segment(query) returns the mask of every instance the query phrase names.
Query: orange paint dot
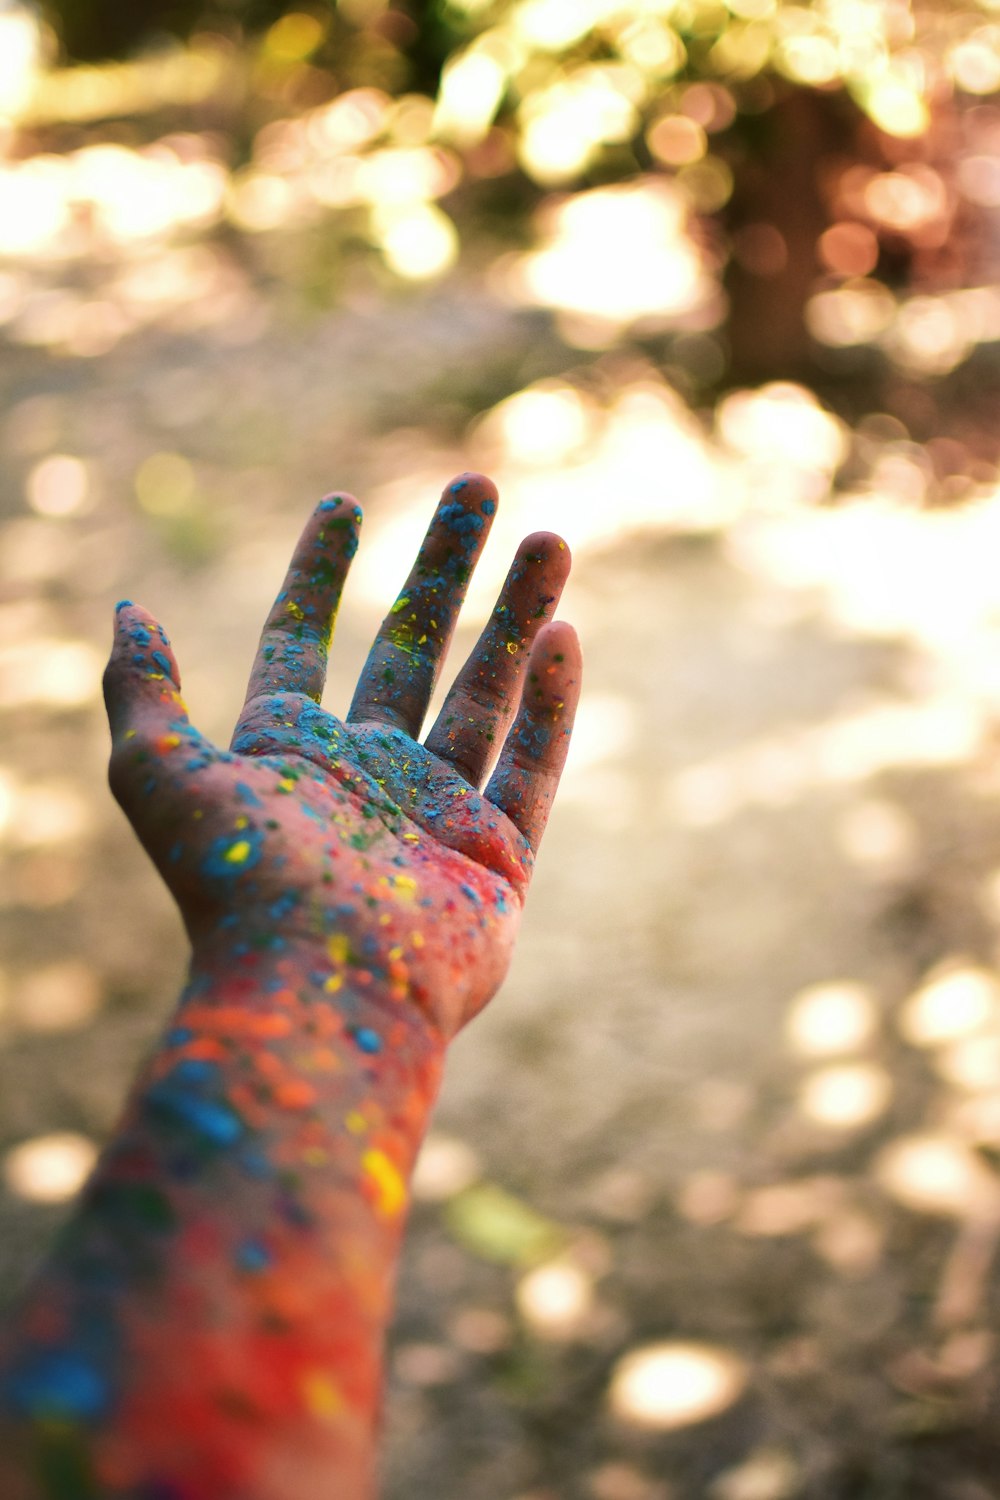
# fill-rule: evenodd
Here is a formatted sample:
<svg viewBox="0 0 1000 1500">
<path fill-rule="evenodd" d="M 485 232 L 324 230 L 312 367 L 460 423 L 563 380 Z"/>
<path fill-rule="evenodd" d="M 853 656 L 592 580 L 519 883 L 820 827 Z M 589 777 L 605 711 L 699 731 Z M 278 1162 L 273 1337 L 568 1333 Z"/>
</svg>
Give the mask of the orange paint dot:
<svg viewBox="0 0 1000 1500">
<path fill-rule="evenodd" d="M 274 1094 L 275 1102 L 281 1107 L 294 1110 L 307 1108 L 315 1102 L 317 1097 L 315 1088 L 303 1080 L 290 1080 L 275 1087 Z"/>
</svg>

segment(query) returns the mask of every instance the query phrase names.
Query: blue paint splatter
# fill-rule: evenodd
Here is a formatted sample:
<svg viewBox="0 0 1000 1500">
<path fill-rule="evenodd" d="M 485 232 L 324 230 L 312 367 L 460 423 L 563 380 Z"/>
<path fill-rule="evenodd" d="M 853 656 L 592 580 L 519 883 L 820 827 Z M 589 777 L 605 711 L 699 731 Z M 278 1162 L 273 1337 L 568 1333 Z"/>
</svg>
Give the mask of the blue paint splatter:
<svg viewBox="0 0 1000 1500">
<path fill-rule="evenodd" d="M 376 1054 L 381 1050 L 382 1040 L 376 1032 L 366 1027 L 352 1028 L 352 1034 L 355 1041 L 360 1050 L 368 1054 Z"/>
<path fill-rule="evenodd" d="M 162 651 L 156 650 L 151 653 L 151 658 L 154 662 L 166 676 L 172 677 L 172 664 Z"/>
<path fill-rule="evenodd" d="M 225 1146 L 233 1144 L 243 1133 L 243 1122 L 233 1109 L 221 1101 L 203 1098 L 184 1089 L 179 1080 L 169 1077 L 151 1088 L 147 1094 L 147 1102 L 153 1110 L 171 1116 L 177 1121 L 188 1126 L 197 1134 L 214 1145 Z"/>
<path fill-rule="evenodd" d="M 6 1383 L 7 1404 L 14 1410 L 37 1420 L 95 1421 L 105 1413 L 109 1405 L 110 1395 L 107 1379 L 82 1356 L 71 1351 L 47 1351 L 35 1354 L 13 1371 Z"/>
<path fill-rule="evenodd" d="M 485 524 L 482 516 L 465 508 L 462 504 L 456 502 L 441 508 L 439 515 L 440 521 L 449 526 L 463 538 L 470 539 L 481 531 Z"/>
<path fill-rule="evenodd" d="M 221 1076 L 218 1064 L 210 1060 L 193 1058 L 186 1058 L 177 1063 L 170 1076 L 186 1083 L 213 1082 L 217 1081 Z"/>
<path fill-rule="evenodd" d="M 243 1270 L 254 1272 L 266 1269 L 272 1263 L 272 1256 L 267 1247 L 257 1240 L 246 1240 L 237 1246 L 235 1254 L 236 1264 Z"/>
<path fill-rule="evenodd" d="M 243 802 L 247 805 L 255 807 L 261 807 L 264 805 L 262 801 L 248 784 L 244 782 L 237 782 L 235 790 Z"/>
</svg>

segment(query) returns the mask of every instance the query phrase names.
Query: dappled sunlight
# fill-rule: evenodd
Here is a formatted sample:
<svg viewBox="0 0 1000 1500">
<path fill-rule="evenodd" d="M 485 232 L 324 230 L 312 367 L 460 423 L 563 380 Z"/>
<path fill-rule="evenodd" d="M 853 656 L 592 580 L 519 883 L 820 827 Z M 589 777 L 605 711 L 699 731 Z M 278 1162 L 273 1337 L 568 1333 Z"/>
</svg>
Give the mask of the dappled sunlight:
<svg viewBox="0 0 1000 1500">
<path fill-rule="evenodd" d="M 65 1131 L 52 1133 L 29 1140 L 7 1150 L 0 1163 L 0 1172 L 8 1192 L 24 1200 L 49 1204 L 61 1203 L 75 1195 L 97 1160 L 97 1148 L 89 1138 L 74 1132 Z"/>
<path fill-rule="evenodd" d="M 863 984 L 849 981 L 835 981 L 808 986 L 792 999 L 786 1021 L 786 1031 L 794 1050 L 806 1057 L 822 1057 L 861 1050 L 871 1044 L 877 1032 L 879 1021 L 878 1012 L 871 990 Z"/>
<path fill-rule="evenodd" d="M 16 1025 L 30 1032 L 52 1033 L 70 1030 L 86 1025 L 97 1015 L 102 1003 L 102 990 L 97 974 L 80 959 L 66 959 L 30 970 L 18 976 L 11 984 L 9 1012 Z"/>
<path fill-rule="evenodd" d="M 592 1279 L 585 1269 L 568 1257 L 536 1267 L 520 1279 L 515 1294 L 515 1302 L 519 1312 L 531 1330 L 543 1338 L 557 1340 L 570 1339 L 586 1331 L 589 1318 L 594 1306 L 594 1292 Z"/>
<path fill-rule="evenodd" d="M 1000 1181 L 958 1135 L 925 1133 L 903 1136 L 892 1141 L 878 1153 L 874 1165 L 876 1178 L 892 1198 L 913 1211 L 961 1220 L 983 1220 L 995 1225 L 1000 1215 Z"/>
<path fill-rule="evenodd" d="M 1000 985 L 994 975 L 980 967 L 964 964 L 959 960 L 941 965 L 902 1006 L 898 1020 L 901 1033 L 911 1045 L 928 1048 L 947 1044 L 975 1035 L 1000 1024 Z"/>
<path fill-rule="evenodd" d="M 556 309 L 572 319 L 563 325 L 570 342 L 596 348 L 613 342 L 618 333 L 638 320 L 651 320 L 658 326 L 706 327 L 719 321 L 713 280 L 686 230 L 687 208 L 683 196 L 661 180 L 646 178 L 625 186 L 593 190 L 546 209 L 541 220 L 541 247 L 503 269 L 502 287 L 516 299 Z"/>
<path fill-rule="evenodd" d="M 490 473 L 502 498 L 438 694 L 489 614 L 516 545 L 540 528 L 564 536 L 576 566 L 560 615 L 581 628 L 588 679 L 510 984 L 457 1050 L 412 1182 L 410 1246 L 390 1363 L 404 1458 L 385 1493 L 423 1499 L 448 1471 L 456 1494 L 548 1500 L 563 1490 L 605 1500 L 797 1500 L 799 1493 L 923 1492 L 917 1467 L 935 1445 L 955 1459 L 955 1490 L 989 1488 L 958 1440 L 988 1407 L 998 1366 L 990 1314 L 1000 1268 L 1000 774 L 1000 476 L 991 402 L 1000 332 L 995 221 L 1000 202 L 997 5 L 868 0 L 451 0 L 427 18 L 405 3 L 347 0 L 268 16 L 251 32 L 236 12 L 118 62 L 64 64 L 52 34 L 19 4 L 0 5 L 0 339 L 6 346 L 6 508 L 0 518 L 0 911 L 11 945 L 0 980 L 1 1159 L 11 1266 L 79 1187 L 149 1036 L 167 1012 L 182 939 L 106 787 L 100 690 L 110 604 L 120 590 L 156 611 L 174 636 L 194 721 L 220 735 L 244 677 L 260 615 L 311 499 L 343 484 L 366 514 L 331 657 L 330 709 L 410 565 L 437 494 L 462 470 Z"/>
<path fill-rule="evenodd" d="M 802 1114 L 819 1125 L 836 1130 L 854 1130 L 870 1126 L 885 1113 L 891 1101 L 893 1091 L 891 1078 L 884 1068 L 872 1063 L 847 1063 L 820 1069 L 805 1078 L 800 1085 L 798 1103 Z"/>
<path fill-rule="evenodd" d="M 650 1345 L 626 1354 L 612 1372 L 609 1396 L 611 1411 L 618 1419 L 638 1427 L 663 1431 L 678 1429 L 716 1417 L 742 1397 L 750 1374 L 745 1364 L 734 1352 L 709 1345 L 677 1341 Z"/>
</svg>

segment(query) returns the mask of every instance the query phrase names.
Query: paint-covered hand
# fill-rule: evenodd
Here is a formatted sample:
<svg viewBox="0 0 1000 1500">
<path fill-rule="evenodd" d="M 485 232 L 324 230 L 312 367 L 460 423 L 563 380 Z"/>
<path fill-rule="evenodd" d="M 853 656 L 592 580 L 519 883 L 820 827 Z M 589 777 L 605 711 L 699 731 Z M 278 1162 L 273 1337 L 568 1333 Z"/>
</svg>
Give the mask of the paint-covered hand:
<svg viewBox="0 0 1000 1500">
<path fill-rule="evenodd" d="M 113 739 L 110 786 L 180 907 L 198 960 L 217 964 L 249 949 L 296 955 L 328 992 L 367 986 L 414 1005 L 448 1038 L 491 999 L 506 971 L 532 864 L 564 762 L 580 680 L 580 649 L 573 627 L 550 619 L 569 570 L 569 551 L 558 537 L 540 532 L 521 543 L 492 615 L 423 744 L 418 739 L 469 579 L 496 509 L 496 489 L 482 476 L 465 474 L 446 488 L 406 583 L 379 630 L 347 715 L 342 721 L 320 708 L 330 636 L 362 515 L 353 497 L 337 494 L 319 502 L 296 547 L 285 581 L 267 620 L 230 750 L 210 744 L 191 723 L 180 695 L 179 672 L 165 633 L 145 610 L 127 601 L 119 605 L 105 691 Z"/>
</svg>

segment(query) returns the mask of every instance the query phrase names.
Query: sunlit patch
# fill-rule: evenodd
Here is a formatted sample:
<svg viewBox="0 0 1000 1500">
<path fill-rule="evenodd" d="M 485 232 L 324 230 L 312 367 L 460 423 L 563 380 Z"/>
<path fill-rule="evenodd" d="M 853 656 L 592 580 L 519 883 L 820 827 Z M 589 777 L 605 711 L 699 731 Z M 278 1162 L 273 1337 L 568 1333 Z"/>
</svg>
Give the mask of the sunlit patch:
<svg viewBox="0 0 1000 1500">
<path fill-rule="evenodd" d="M 26 490 L 29 503 L 34 510 L 43 516 L 58 517 L 81 513 L 87 508 L 89 484 L 87 466 L 80 458 L 63 454 L 52 454 L 34 466 L 27 477 Z"/>
<path fill-rule="evenodd" d="M 970 964 L 952 963 L 933 973 L 901 1008 L 898 1025 L 903 1036 L 912 1046 L 934 1047 L 953 1042 L 982 1031 L 1000 1019 L 1000 988 L 994 974 Z"/>
<path fill-rule="evenodd" d="M 916 855 L 919 843 L 918 833 L 912 818 L 905 810 L 886 800 L 867 797 L 847 809 L 838 821 L 835 836 L 838 846 L 852 863 L 877 875 L 893 875 L 908 867 Z"/>
<path fill-rule="evenodd" d="M 786 1022 L 786 1029 L 790 1042 L 796 1051 L 807 1057 L 823 1057 L 857 1050 L 871 1043 L 878 1023 L 878 1013 L 870 990 L 864 985 L 849 981 L 841 981 L 812 985 L 799 992 L 792 1002 Z"/>
<path fill-rule="evenodd" d="M 477 1354 L 493 1354 L 509 1346 L 514 1336 L 510 1320 L 502 1314 L 489 1308 L 478 1306 L 463 1306 L 449 1320 L 449 1336 L 459 1347 Z"/>
<path fill-rule="evenodd" d="M 592 1279 L 585 1270 L 567 1258 L 536 1267 L 521 1278 L 515 1296 L 517 1307 L 523 1319 L 534 1332 L 544 1337 L 556 1339 L 571 1338 L 580 1332 L 593 1308 L 594 1298 Z"/>
<path fill-rule="evenodd" d="M 778 1446 L 760 1446 L 736 1466 L 725 1470 L 714 1479 L 708 1492 L 710 1500 L 791 1500 L 801 1493 L 802 1477 L 801 1466 L 792 1453 Z"/>
<path fill-rule="evenodd" d="M 444 1345 L 425 1342 L 413 1342 L 398 1345 L 393 1354 L 393 1367 L 396 1377 L 405 1384 L 422 1388 L 430 1388 L 452 1383 L 460 1377 L 463 1362 L 455 1350 Z"/>
<path fill-rule="evenodd" d="M 60 778 L 34 783 L 24 783 L 16 790 L 7 832 L 10 843 L 22 848 L 33 848 L 76 842 L 86 837 L 93 828 L 93 812 L 91 804 L 74 784 Z"/>
<path fill-rule="evenodd" d="M 646 140 L 652 154 L 660 161 L 671 166 L 682 166 L 701 159 L 706 154 L 707 140 L 705 129 L 686 114 L 663 115 L 647 131 Z"/>
<path fill-rule="evenodd" d="M 730 1173 L 705 1169 L 692 1174 L 680 1185 L 675 1198 L 677 1210 L 689 1222 L 705 1226 L 721 1223 L 732 1217 L 739 1207 L 740 1193 L 736 1180 Z"/>
<path fill-rule="evenodd" d="M 542 248 L 520 259 L 508 277 L 508 285 L 519 298 L 592 318 L 606 328 L 608 336 L 640 318 L 671 319 L 707 305 L 714 288 L 697 248 L 686 232 L 686 211 L 683 196 L 663 180 L 644 178 L 629 184 L 576 194 L 547 215 L 549 230 Z"/>
<path fill-rule="evenodd" d="M 507 79 L 505 70 L 498 58 L 480 47 L 451 58 L 443 68 L 433 120 L 434 133 L 467 146 L 479 141 L 489 129 L 506 88 Z"/>
<path fill-rule="evenodd" d="M 944 1048 L 935 1059 L 936 1072 L 952 1087 L 974 1093 L 1000 1089 L 1000 1035 L 966 1037 Z"/>
<path fill-rule="evenodd" d="M 609 8 L 599 0 L 521 0 L 514 10 L 514 24 L 517 37 L 536 47 L 555 52 L 568 47 L 581 39 Z"/>
<path fill-rule="evenodd" d="M 956 1136 L 927 1133 L 900 1137 L 880 1152 L 875 1164 L 875 1173 L 885 1190 L 905 1207 L 921 1212 L 962 1219 L 995 1218 L 1000 1210 L 1000 1183 L 981 1158 Z"/>
<path fill-rule="evenodd" d="M 94 971 L 85 962 L 70 959 L 26 972 L 18 978 L 12 994 L 12 1011 L 19 1024 L 30 1031 L 53 1032 L 69 1029 L 86 1024 L 97 1012 L 101 999 L 101 987 Z"/>
<path fill-rule="evenodd" d="M 400 276 L 412 280 L 422 280 L 441 275 L 457 260 L 459 248 L 458 233 L 452 220 L 433 203 L 421 203 L 393 209 L 383 209 L 374 219 L 376 234 L 387 264 Z"/>
<path fill-rule="evenodd" d="M 433 1131 L 425 1141 L 417 1158 L 412 1179 L 412 1191 L 415 1199 L 430 1202 L 444 1201 L 467 1188 L 480 1177 L 480 1164 L 474 1151 L 465 1142 Z"/>
<path fill-rule="evenodd" d="M 769 1185 L 746 1193 L 736 1224 L 737 1229 L 744 1234 L 761 1237 L 778 1237 L 800 1234 L 828 1216 L 843 1198 L 843 1184 L 833 1177 L 814 1177 Z"/>
<path fill-rule="evenodd" d="M 803 1081 L 799 1091 L 798 1102 L 800 1110 L 816 1123 L 835 1129 L 851 1130 L 871 1124 L 885 1112 L 893 1095 L 892 1082 L 885 1069 L 873 1063 L 855 1063 L 824 1068 L 812 1074 Z"/>
<path fill-rule="evenodd" d="M 24 1142 L 5 1153 L 2 1167 L 5 1184 L 10 1192 L 26 1200 L 44 1203 L 58 1203 L 70 1198 L 79 1190 L 97 1159 L 97 1148 L 91 1140 L 74 1132 L 56 1132 Z"/>
<path fill-rule="evenodd" d="M 848 1276 L 865 1276 L 879 1263 L 884 1250 L 885 1234 L 880 1224 L 870 1215 L 860 1210 L 843 1209 L 831 1215 L 817 1226 L 811 1241 L 814 1249 L 835 1271 Z"/>
<path fill-rule="evenodd" d="M 947 54 L 947 65 L 957 86 L 968 93 L 983 95 L 995 93 L 1000 87 L 1000 25 L 982 26 L 970 36 L 956 43 Z"/>
<path fill-rule="evenodd" d="M 554 383 L 542 383 L 526 389 L 507 399 L 490 412 L 481 429 L 486 436 L 497 435 L 507 455 L 524 464 L 550 463 L 558 464 L 575 455 L 586 443 L 593 430 L 594 413 L 581 393 L 570 387 Z"/>
<path fill-rule="evenodd" d="M 846 448 L 846 435 L 842 424 L 833 414 L 825 411 L 811 392 L 791 382 L 774 382 L 755 390 L 738 391 L 725 398 L 717 407 L 716 418 L 720 437 L 735 452 L 750 463 L 765 461 L 776 469 L 782 465 L 790 465 L 800 470 L 831 474 L 843 458 Z"/>
<path fill-rule="evenodd" d="M 819 292 L 810 299 L 806 308 L 806 321 L 810 334 L 820 342 L 832 347 L 848 347 L 875 341 L 889 328 L 896 313 L 897 303 L 891 291 L 874 279 L 859 275 L 835 289 Z"/>
<path fill-rule="evenodd" d="M 657 1344 L 636 1350 L 620 1359 L 613 1372 L 609 1392 L 612 1413 L 623 1421 L 641 1427 L 662 1430 L 682 1428 L 715 1417 L 737 1402 L 747 1386 L 748 1372 L 745 1362 L 729 1350 L 702 1344 L 678 1342 Z"/>
<path fill-rule="evenodd" d="M 290 12 L 282 17 L 271 26 L 265 35 L 263 45 L 265 52 L 277 61 L 286 63 L 300 61 L 310 56 L 322 42 L 326 32 L 323 22 L 316 15 L 300 12 Z"/>
<path fill-rule="evenodd" d="M 41 29 L 38 17 L 25 6 L 18 4 L 0 13 L 0 116 L 17 116 L 31 98 L 42 61 Z"/>
<path fill-rule="evenodd" d="M 144 459 L 136 471 L 133 483 L 139 504 L 148 514 L 169 516 L 182 513 L 193 503 L 196 491 L 196 479 L 192 465 L 183 455 L 173 452 L 157 452 Z"/>
<path fill-rule="evenodd" d="M 886 68 L 860 85 L 855 92 L 859 101 L 876 125 L 889 134 L 903 138 L 911 138 L 924 134 L 930 122 L 929 108 L 919 89 L 901 72 Z"/>
<path fill-rule="evenodd" d="M 586 1494 L 589 1500 L 662 1500 L 663 1492 L 660 1486 L 631 1464 L 610 1462 L 601 1465 L 590 1474 Z M 519 1497 L 519 1500 L 532 1500 L 528 1497 Z M 541 1496 L 536 1495 L 536 1500 L 541 1500 Z"/>
</svg>

